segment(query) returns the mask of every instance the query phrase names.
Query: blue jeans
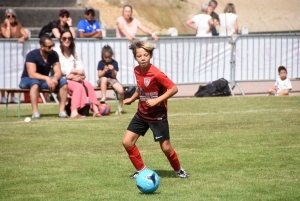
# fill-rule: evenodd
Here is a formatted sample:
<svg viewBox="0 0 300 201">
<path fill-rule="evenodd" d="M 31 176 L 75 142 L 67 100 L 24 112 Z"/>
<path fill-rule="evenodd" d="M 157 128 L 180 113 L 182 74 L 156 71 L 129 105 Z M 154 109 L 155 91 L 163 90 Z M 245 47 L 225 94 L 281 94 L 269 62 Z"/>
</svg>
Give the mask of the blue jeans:
<svg viewBox="0 0 300 201">
<path fill-rule="evenodd" d="M 30 89 L 34 84 L 38 84 L 41 90 L 42 89 L 48 89 L 48 85 L 46 81 L 42 80 L 34 79 L 32 79 L 28 77 L 23 77 L 25 78 L 21 78 L 21 80 L 19 86 L 22 89 Z M 56 86 L 55 91 L 58 91 L 63 85 L 67 84 L 67 80 L 64 78 L 60 78 L 58 81 L 58 85 Z M 50 78 L 53 78 L 53 76 L 50 76 Z"/>
</svg>

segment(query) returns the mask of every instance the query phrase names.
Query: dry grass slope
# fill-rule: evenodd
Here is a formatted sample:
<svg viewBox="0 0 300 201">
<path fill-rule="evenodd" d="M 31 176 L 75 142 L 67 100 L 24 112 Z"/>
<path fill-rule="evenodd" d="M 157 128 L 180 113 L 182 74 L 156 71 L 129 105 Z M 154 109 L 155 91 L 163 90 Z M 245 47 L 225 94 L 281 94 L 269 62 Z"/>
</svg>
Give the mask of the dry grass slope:
<svg viewBox="0 0 300 201">
<path fill-rule="evenodd" d="M 180 34 L 192 34 L 195 32 L 185 25 L 185 21 L 198 13 L 202 3 L 206 3 L 210 0 L 205 1 L 189 0 L 126 0 L 89 0 L 87 5 L 92 6 L 100 10 L 101 14 L 101 21 L 105 24 L 107 28 L 115 28 L 115 22 L 117 17 L 121 15 L 122 6 L 126 4 L 132 5 L 134 9 L 134 13 L 133 16 L 139 19 L 152 30 L 166 35 L 169 27 L 176 27 Z M 300 18 L 297 13 L 300 8 L 300 0 L 289 0 L 288 3 L 283 0 L 263 0 L 265 1 L 255 0 L 248 1 L 240 0 L 231 0 L 230 2 L 235 3 L 240 27 L 247 26 L 250 32 L 262 32 L 285 31 L 300 31 L 300 26 L 299 22 Z M 218 0 L 219 4 L 216 10 L 217 13 L 222 13 L 225 6 L 228 1 L 222 0 Z"/>
</svg>

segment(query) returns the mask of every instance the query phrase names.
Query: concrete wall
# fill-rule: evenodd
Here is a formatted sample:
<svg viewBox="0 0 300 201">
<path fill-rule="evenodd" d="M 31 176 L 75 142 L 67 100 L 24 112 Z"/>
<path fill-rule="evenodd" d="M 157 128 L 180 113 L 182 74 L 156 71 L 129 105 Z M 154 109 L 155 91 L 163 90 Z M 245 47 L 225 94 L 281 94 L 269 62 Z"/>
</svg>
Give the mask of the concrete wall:
<svg viewBox="0 0 300 201">
<path fill-rule="evenodd" d="M 40 28 L 47 24 L 52 20 L 57 20 L 59 16 L 59 10 L 63 8 L 59 7 L 61 8 L 47 8 L 43 7 L 39 8 L 28 7 L 26 8 L 14 8 L 17 14 L 17 19 L 23 26 L 24 27 L 38 27 Z M 67 8 L 67 9 L 70 13 L 70 15 L 72 19 L 73 27 L 77 27 L 78 22 L 82 19 L 84 19 L 84 8 Z M 4 14 L 0 17 L 0 22 L 4 21 L 4 15 L 6 8 L 0 7 L 0 16 L 2 12 Z M 95 9 L 96 16 L 96 18 L 99 22 L 99 11 Z"/>
<path fill-rule="evenodd" d="M 76 5 L 77 1 L 77 0 L 37 0 L 1 0 L 0 3 L 0 7 L 60 7 L 58 8 L 67 7 L 71 7 Z"/>
</svg>

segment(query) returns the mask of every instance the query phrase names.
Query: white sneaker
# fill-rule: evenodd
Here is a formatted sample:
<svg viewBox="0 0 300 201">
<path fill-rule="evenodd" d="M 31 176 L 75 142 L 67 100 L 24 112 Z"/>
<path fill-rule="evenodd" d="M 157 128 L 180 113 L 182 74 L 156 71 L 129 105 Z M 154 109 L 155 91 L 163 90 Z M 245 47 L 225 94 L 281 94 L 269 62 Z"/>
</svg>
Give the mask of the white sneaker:
<svg viewBox="0 0 300 201">
<path fill-rule="evenodd" d="M 65 111 L 61 111 L 58 115 L 59 117 L 64 118 L 68 118 L 68 116 Z"/>
<path fill-rule="evenodd" d="M 7 99 L 5 98 L 7 97 L 2 97 L 1 99 L 1 103 L 6 104 Z"/>
<path fill-rule="evenodd" d="M 39 112 L 34 112 L 32 116 L 32 119 L 39 119 L 40 117 L 40 116 Z"/>
<path fill-rule="evenodd" d="M 11 103 L 19 103 L 19 102 L 18 98 L 14 97 L 11 98 Z"/>
</svg>

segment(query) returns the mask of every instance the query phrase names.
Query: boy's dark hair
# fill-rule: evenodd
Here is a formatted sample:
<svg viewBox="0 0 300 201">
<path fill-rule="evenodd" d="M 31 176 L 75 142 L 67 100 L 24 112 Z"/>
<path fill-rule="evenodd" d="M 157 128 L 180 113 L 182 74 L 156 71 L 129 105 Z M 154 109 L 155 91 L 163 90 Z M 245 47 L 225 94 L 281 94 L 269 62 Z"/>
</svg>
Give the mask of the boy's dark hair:
<svg viewBox="0 0 300 201">
<path fill-rule="evenodd" d="M 46 34 L 47 35 L 43 35 L 40 39 L 39 41 L 40 45 L 45 45 L 45 41 L 47 40 L 51 40 L 52 42 L 52 40 L 51 36 L 50 36 Z"/>
<path fill-rule="evenodd" d="M 279 66 L 278 69 L 278 73 L 281 73 L 279 72 L 283 70 L 287 72 L 286 68 L 283 66 Z"/>
</svg>

